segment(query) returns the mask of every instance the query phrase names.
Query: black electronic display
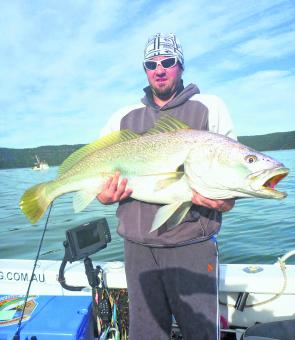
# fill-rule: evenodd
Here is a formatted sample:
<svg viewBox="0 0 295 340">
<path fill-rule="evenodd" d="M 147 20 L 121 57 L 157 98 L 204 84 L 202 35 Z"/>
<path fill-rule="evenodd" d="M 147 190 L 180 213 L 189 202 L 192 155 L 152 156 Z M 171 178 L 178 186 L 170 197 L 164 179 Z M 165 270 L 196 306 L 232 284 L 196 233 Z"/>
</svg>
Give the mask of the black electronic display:
<svg viewBox="0 0 295 340">
<path fill-rule="evenodd" d="M 66 230 L 67 245 L 69 249 L 68 256 L 68 261 L 73 262 L 78 260 L 83 259 L 88 256 L 93 254 L 106 247 L 107 243 L 111 242 L 111 236 L 109 228 L 105 217 L 97 220 L 91 221 L 86 221 L 78 226 L 70 229 Z"/>
</svg>

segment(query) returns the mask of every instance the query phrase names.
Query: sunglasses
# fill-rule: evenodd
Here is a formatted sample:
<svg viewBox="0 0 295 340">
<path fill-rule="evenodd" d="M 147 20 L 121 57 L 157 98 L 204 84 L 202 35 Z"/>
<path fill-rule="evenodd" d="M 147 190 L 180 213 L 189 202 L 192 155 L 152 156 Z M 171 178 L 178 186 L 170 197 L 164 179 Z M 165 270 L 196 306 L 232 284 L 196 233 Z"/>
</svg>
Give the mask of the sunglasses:
<svg viewBox="0 0 295 340">
<path fill-rule="evenodd" d="M 170 57 L 165 59 L 156 61 L 152 60 L 148 60 L 143 62 L 145 69 L 151 70 L 155 70 L 158 66 L 159 64 L 165 69 L 170 68 L 176 65 L 177 61 L 178 61 L 176 57 Z"/>
</svg>

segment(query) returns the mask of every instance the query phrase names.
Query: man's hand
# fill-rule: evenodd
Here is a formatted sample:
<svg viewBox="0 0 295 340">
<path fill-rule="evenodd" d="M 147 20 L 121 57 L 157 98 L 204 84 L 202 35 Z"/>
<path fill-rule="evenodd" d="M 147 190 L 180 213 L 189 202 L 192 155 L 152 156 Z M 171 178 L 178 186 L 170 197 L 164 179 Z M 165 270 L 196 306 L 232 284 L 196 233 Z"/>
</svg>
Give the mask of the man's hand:
<svg viewBox="0 0 295 340">
<path fill-rule="evenodd" d="M 127 182 L 127 178 L 123 178 L 120 183 L 119 185 L 119 182 L 120 172 L 117 171 L 114 175 L 115 176 L 110 177 L 104 186 L 100 194 L 97 195 L 97 199 L 103 204 L 109 204 L 116 203 L 123 200 L 127 198 L 131 195 L 132 191 L 132 189 L 126 189 Z"/>
<path fill-rule="evenodd" d="M 225 212 L 230 210 L 234 207 L 235 203 L 235 199 L 223 199 L 225 200 L 217 199 L 215 200 L 209 199 L 201 195 L 194 191 L 193 192 L 192 202 L 197 205 L 203 206 L 211 209 L 215 209 L 221 212 Z"/>
</svg>

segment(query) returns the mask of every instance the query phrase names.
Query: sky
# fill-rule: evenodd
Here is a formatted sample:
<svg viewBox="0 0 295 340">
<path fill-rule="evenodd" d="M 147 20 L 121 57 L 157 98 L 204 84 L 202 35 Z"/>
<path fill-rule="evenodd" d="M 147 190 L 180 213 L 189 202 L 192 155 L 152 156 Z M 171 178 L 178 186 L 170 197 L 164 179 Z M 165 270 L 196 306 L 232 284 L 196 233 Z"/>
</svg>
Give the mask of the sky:
<svg viewBox="0 0 295 340">
<path fill-rule="evenodd" d="M 192 0 L 180 1 L 140 0 L 136 1 L 124 0 L 10 0 L 0 2 L 0 147 L 23 148 L 52 145 L 88 143 L 97 139 L 103 126 L 111 115 L 122 107 L 138 103 L 143 96 L 143 88 L 147 83 L 142 64 L 144 46 L 149 36 L 157 32 L 175 33 L 181 42 L 184 51 L 185 67 L 183 78 L 185 85 L 196 83 L 202 92 L 220 96 L 228 107 L 238 136 L 255 135 L 295 130 L 295 0 Z"/>
</svg>

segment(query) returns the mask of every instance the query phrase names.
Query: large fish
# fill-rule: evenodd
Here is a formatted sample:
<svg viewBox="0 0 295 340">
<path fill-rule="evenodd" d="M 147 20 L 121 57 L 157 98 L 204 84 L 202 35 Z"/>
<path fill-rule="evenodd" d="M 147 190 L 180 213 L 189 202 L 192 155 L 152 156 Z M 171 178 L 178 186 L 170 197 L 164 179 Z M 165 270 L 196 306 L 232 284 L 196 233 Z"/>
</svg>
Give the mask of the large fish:
<svg viewBox="0 0 295 340">
<path fill-rule="evenodd" d="M 107 179 L 117 171 L 120 171 L 122 177 L 128 177 L 128 185 L 133 191 L 131 197 L 138 200 L 153 203 L 163 204 L 156 214 L 151 231 L 155 230 L 168 220 L 170 224 L 177 225 L 183 218 L 191 206 L 192 190 L 196 191 L 207 198 L 216 199 L 222 199 L 244 197 L 256 197 L 281 199 L 285 197 L 286 193 L 275 190 L 275 185 L 288 174 L 288 169 L 281 163 L 270 157 L 225 136 L 206 131 L 201 131 L 192 129 L 172 116 L 165 116 L 156 123 L 154 128 L 141 135 L 129 130 L 118 131 L 113 133 L 79 149 L 67 158 L 60 167 L 57 179 L 36 185 L 25 192 L 20 201 L 20 207 L 31 223 L 36 223 L 43 215 L 51 202 L 61 195 L 70 192 L 77 192 L 73 200 L 74 211 L 78 212 L 84 209 L 100 192 Z"/>
</svg>

